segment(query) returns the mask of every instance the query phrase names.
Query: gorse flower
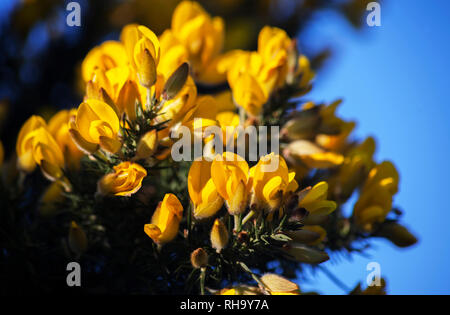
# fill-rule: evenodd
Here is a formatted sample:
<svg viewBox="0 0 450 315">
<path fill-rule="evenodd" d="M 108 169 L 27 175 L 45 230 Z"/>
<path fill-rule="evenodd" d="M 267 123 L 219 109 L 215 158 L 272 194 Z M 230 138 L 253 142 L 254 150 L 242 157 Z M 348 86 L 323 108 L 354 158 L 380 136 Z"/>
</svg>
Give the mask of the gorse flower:
<svg viewBox="0 0 450 315">
<path fill-rule="evenodd" d="M 189 1 L 182 1 L 175 9 L 172 18 L 171 29 L 164 32 L 162 36 L 170 36 L 184 47 L 184 51 L 195 72 L 195 76 L 201 81 L 209 83 L 219 83 L 225 79 L 225 71 L 219 67 L 219 62 L 225 58 L 220 55 L 225 37 L 224 30 L 225 28 L 223 19 L 219 17 L 211 17 L 197 2 Z"/>
<path fill-rule="evenodd" d="M 19 133 L 16 146 L 16 150 L 18 158 L 18 168 L 26 172 L 32 172 L 38 164 L 39 165 L 44 175 L 51 180 L 57 180 L 63 178 L 64 158 L 63 153 L 55 140 L 48 130 L 46 122 L 40 116 L 32 116 L 22 127 Z"/>
<path fill-rule="evenodd" d="M 242 157 L 230 152 L 224 152 L 222 156 L 218 155 L 216 157 L 212 163 L 211 168 L 211 176 L 219 194 L 223 197 L 226 202 L 227 207 L 230 214 L 235 215 L 240 214 L 244 212 L 248 202 L 248 184 L 249 168 L 247 162 Z"/>
<path fill-rule="evenodd" d="M 132 163 L 127 161 L 114 166 L 114 173 L 107 174 L 103 177 L 102 177 L 98 183 L 98 193 L 105 195 L 129 196 L 137 192 L 141 188 L 143 179 L 147 176 L 147 171 L 143 167 L 136 163 Z"/>
<path fill-rule="evenodd" d="M 121 145 L 119 138 L 119 132 L 120 124 L 119 119 L 115 111 L 107 104 L 99 100 L 89 99 L 82 103 L 79 107 L 75 116 L 71 119 L 69 131 L 74 141 L 80 149 L 89 154 L 94 152 L 101 148 L 110 153 L 115 153 L 120 149 Z"/>
<path fill-rule="evenodd" d="M 79 168 L 80 164 L 80 160 L 83 155 L 83 151 L 82 151 L 77 147 L 72 138 L 69 131 L 69 123 L 72 116 L 76 116 L 76 109 L 70 110 L 61 110 L 50 119 L 48 123 L 48 129 L 58 144 L 64 156 L 65 164 L 70 168 L 74 169 Z"/>
<path fill-rule="evenodd" d="M 382 223 L 392 208 L 392 203 L 393 197 L 398 191 L 399 176 L 394 166 L 391 162 L 385 161 L 380 164 L 376 165 L 369 173 L 368 177 L 365 182 L 358 200 L 355 204 L 353 214 L 356 220 L 364 229 L 371 230 L 374 223 Z"/>
<path fill-rule="evenodd" d="M 291 192 L 295 191 L 298 187 L 298 184 L 295 179 L 295 172 L 289 172 L 288 167 L 284 159 L 279 155 L 272 153 L 261 158 L 257 165 L 250 170 L 253 193 L 253 203 L 267 208 L 270 210 L 276 210 L 281 204 L 282 200 L 286 200 L 286 195 Z"/>
<path fill-rule="evenodd" d="M 160 202 L 157 208 L 152 217 L 150 224 L 145 224 L 144 229 L 145 233 L 156 243 L 161 245 L 171 241 L 175 238 L 178 232 L 180 222 L 182 218 L 183 208 L 180 202 L 176 196 L 172 194 L 166 194 L 162 202 Z"/>
<path fill-rule="evenodd" d="M 224 198 L 219 194 L 211 176 L 211 162 L 201 158 L 192 163 L 188 176 L 188 187 L 189 195 L 193 203 L 194 207 L 193 215 L 199 219 L 210 217 L 216 214 L 221 208 L 224 202 Z"/>
</svg>

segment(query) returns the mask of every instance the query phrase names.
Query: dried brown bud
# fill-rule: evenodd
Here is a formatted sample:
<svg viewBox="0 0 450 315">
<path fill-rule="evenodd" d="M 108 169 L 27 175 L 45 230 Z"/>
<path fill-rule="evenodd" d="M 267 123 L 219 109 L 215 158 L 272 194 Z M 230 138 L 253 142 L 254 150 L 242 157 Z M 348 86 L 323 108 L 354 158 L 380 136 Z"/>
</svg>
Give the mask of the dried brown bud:
<svg viewBox="0 0 450 315">
<path fill-rule="evenodd" d="M 194 268 L 199 268 L 206 267 L 208 263 L 208 255 L 206 251 L 202 248 L 198 248 L 191 253 L 191 263 Z"/>
</svg>

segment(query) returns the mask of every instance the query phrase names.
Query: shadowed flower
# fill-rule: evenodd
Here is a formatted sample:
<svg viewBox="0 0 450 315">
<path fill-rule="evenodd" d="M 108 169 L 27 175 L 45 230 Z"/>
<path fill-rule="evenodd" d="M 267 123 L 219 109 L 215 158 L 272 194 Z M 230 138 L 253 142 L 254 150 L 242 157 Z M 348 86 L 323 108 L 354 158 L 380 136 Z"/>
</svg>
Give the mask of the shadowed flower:
<svg viewBox="0 0 450 315">
<path fill-rule="evenodd" d="M 249 168 L 247 162 L 241 157 L 231 152 L 224 152 L 222 156 L 218 155 L 211 164 L 211 176 L 219 194 L 225 199 L 228 210 L 230 214 L 235 215 L 242 213 L 245 211 L 248 201 L 248 190 L 247 185 Z"/>
<path fill-rule="evenodd" d="M 74 221 L 72 221 L 69 229 L 68 242 L 69 246 L 72 251 L 78 255 L 80 255 L 84 252 L 86 251 L 88 243 L 87 237 L 83 229 Z"/>
<path fill-rule="evenodd" d="M 393 195 L 397 193 L 398 188 L 399 176 L 394 166 L 391 162 L 385 161 L 376 166 L 369 172 L 369 176 L 364 184 L 357 202 L 355 203 L 353 215 L 354 215 L 358 224 L 367 230 L 371 230 L 374 223 L 380 223 L 384 221 L 392 206 Z"/>
<path fill-rule="evenodd" d="M 43 173 L 47 178 L 53 181 L 61 179 L 63 176 L 64 158 L 62 151 L 53 137 L 48 130 L 45 122 L 40 116 L 31 116 L 25 123 L 20 130 L 16 146 L 16 150 L 18 158 L 18 166 L 22 171 L 31 172 L 35 169 L 36 165 L 40 166 Z"/>
<path fill-rule="evenodd" d="M 69 131 L 69 127 L 70 117 L 76 115 L 76 108 L 71 110 L 61 110 L 51 118 L 48 124 L 48 129 L 60 147 L 61 151 L 63 152 L 65 163 L 67 167 L 73 169 L 77 169 L 80 165 L 80 159 L 84 154 L 76 145 L 73 141 Z"/>
<path fill-rule="evenodd" d="M 92 154 L 100 148 L 110 153 L 115 153 L 120 149 L 121 145 L 118 136 L 120 125 L 119 119 L 115 111 L 107 104 L 101 101 L 90 99 L 82 102 L 77 111 L 76 116 L 72 116 L 69 131 L 72 137 L 72 138 L 79 148 L 88 154 Z"/>
<path fill-rule="evenodd" d="M 180 222 L 182 218 L 183 211 L 183 207 L 178 199 L 175 195 L 168 193 L 170 194 L 166 194 L 162 202 L 160 202 L 156 210 L 151 219 L 151 223 L 144 226 L 144 230 L 147 235 L 156 243 L 161 245 L 171 241 L 175 238 L 178 232 Z"/>
<path fill-rule="evenodd" d="M 215 219 L 210 235 L 211 244 L 214 249 L 219 253 L 227 246 L 229 239 L 229 234 L 226 227 L 223 222 L 219 219 Z"/>
<path fill-rule="evenodd" d="M 221 209 L 224 201 L 218 192 L 211 176 L 211 162 L 204 159 L 198 159 L 192 163 L 188 176 L 188 187 L 189 195 L 194 205 L 194 215 L 196 219 L 201 219 L 213 216 Z"/>
<path fill-rule="evenodd" d="M 98 192 L 102 195 L 129 196 L 135 193 L 141 188 L 144 177 L 147 176 L 147 171 L 143 167 L 136 163 L 129 162 L 123 162 L 118 165 L 114 166 L 114 173 L 108 174 L 102 177 L 98 183 Z"/>
</svg>

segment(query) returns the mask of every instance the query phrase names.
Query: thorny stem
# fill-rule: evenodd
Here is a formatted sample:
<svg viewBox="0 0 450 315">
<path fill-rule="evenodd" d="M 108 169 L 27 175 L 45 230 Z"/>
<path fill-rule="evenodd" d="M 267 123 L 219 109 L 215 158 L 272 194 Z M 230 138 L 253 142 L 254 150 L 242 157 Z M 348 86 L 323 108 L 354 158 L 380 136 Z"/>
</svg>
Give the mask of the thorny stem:
<svg viewBox="0 0 450 315">
<path fill-rule="evenodd" d="M 246 272 L 257 282 L 261 289 L 265 291 L 267 290 L 266 286 L 265 286 L 257 275 L 253 273 L 250 269 L 244 262 L 239 261 L 237 262 L 241 267 L 241 268 Z M 266 291 L 265 293 L 267 293 Z"/>
</svg>

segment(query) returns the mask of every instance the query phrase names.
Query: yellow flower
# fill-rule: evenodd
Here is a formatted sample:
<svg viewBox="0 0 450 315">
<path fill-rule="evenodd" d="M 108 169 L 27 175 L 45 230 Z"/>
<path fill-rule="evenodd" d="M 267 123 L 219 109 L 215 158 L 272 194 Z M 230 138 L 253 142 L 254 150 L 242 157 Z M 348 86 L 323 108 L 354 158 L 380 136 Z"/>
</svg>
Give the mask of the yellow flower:
<svg viewBox="0 0 450 315">
<path fill-rule="evenodd" d="M 234 141 L 238 136 L 237 128 L 240 124 L 240 119 L 239 115 L 234 112 L 229 111 L 225 111 L 217 114 L 216 119 L 218 123 L 222 130 L 222 139 L 223 139 L 222 143 L 226 146 L 230 141 Z"/>
<path fill-rule="evenodd" d="M 245 212 L 248 200 L 248 191 L 247 187 L 249 167 L 246 161 L 241 157 L 231 152 L 224 152 L 221 157 L 218 154 L 212 163 L 211 168 L 211 176 L 219 194 L 225 199 L 228 210 L 230 214 L 235 215 Z"/>
<path fill-rule="evenodd" d="M 188 189 L 190 197 L 194 205 L 194 216 L 198 219 L 208 218 L 216 214 L 221 208 L 224 201 L 218 192 L 211 177 L 211 166 L 212 162 L 200 158 L 193 162 L 189 171 L 188 178 Z"/>
<path fill-rule="evenodd" d="M 62 152 L 57 143 L 48 130 L 45 122 L 40 116 L 31 116 L 25 123 L 20 130 L 16 146 L 16 150 L 18 158 L 18 168 L 26 172 L 31 172 L 35 169 L 36 165 L 40 166 L 43 173 L 50 180 L 57 180 L 63 178 L 64 157 Z"/>
<path fill-rule="evenodd" d="M 212 83 L 217 83 L 225 79 L 224 71 L 220 72 L 218 68 L 218 62 L 221 60 L 219 54 L 222 49 L 224 38 L 224 22 L 222 18 L 218 17 L 211 18 L 209 14 L 196 2 L 190 1 L 182 1 L 175 9 L 172 17 L 171 32 L 185 48 L 188 54 L 189 60 L 196 72 L 196 76 L 200 78 L 200 80 Z"/>
<path fill-rule="evenodd" d="M 127 66 L 128 60 L 126 52 L 124 47 L 121 42 L 113 41 L 106 41 L 100 45 L 93 48 L 86 56 L 82 63 L 82 76 L 84 81 L 87 82 L 93 79 L 94 73 L 97 69 L 105 72 L 111 69 L 119 67 Z"/>
<path fill-rule="evenodd" d="M 369 173 L 369 175 L 361 190 L 359 198 L 354 207 L 354 215 L 358 224 L 367 230 L 371 230 L 373 224 L 383 222 L 390 211 L 392 207 L 393 196 L 398 190 L 399 175 L 394 166 L 391 162 L 385 161 L 374 167 Z"/>
<path fill-rule="evenodd" d="M 315 74 L 314 73 L 310 67 L 310 63 L 307 57 L 301 54 L 298 58 L 296 75 L 294 76 L 301 78 L 299 84 L 300 88 L 305 88 L 309 85 L 310 81 L 314 78 Z"/>
<path fill-rule="evenodd" d="M 253 116 L 258 116 L 261 112 L 263 104 L 267 102 L 268 98 L 268 94 L 264 89 L 252 75 L 247 73 L 243 73 L 243 74 L 239 76 L 233 88 L 233 97 L 236 103 L 245 109 L 247 113 Z"/>
<path fill-rule="evenodd" d="M 229 239 L 229 235 L 226 227 L 223 222 L 219 219 L 215 219 L 210 235 L 210 239 L 212 247 L 220 254 L 221 250 L 227 246 Z"/>
<path fill-rule="evenodd" d="M 217 294 L 220 295 L 260 295 L 262 294 L 261 290 L 257 287 L 248 286 L 244 285 L 241 285 L 237 286 L 233 286 L 235 287 L 221 289 Z"/>
<path fill-rule="evenodd" d="M 118 136 L 120 125 L 119 118 L 113 109 L 107 104 L 98 100 L 88 99 L 79 106 L 76 116 L 70 121 L 70 126 L 69 131 L 74 141 L 80 149 L 89 154 L 93 153 L 98 150 L 99 147 L 108 152 L 115 153 L 120 149 L 121 145 Z"/>
<path fill-rule="evenodd" d="M 144 26 L 135 24 L 129 24 L 122 29 L 121 36 L 121 40 L 124 45 L 130 63 L 137 75 L 140 84 L 146 88 L 149 88 L 154 85 L 157 79 L 157 74 L 156 69 L 160 59 L 160 44 L 158 38 L 151 30 Z"/>
<path fill-rule="evenodd" d="M 135 100 L 139 99 L 136 84 L 130 84 L 132 75 L 128 66 L 123 66 L 104 71 L 99 69 L 95 69 L 92 79 L 86 83 L 86 93 L 85 100 L 90 99 L 95 99 L 106 103 L 112 107 L 116 112 L 118 116 L 124 112 L 130 114 L 129 103 L 132 103 L 132 109 L 131 114 L 135 112 L 134 106 Z"/>
<path fill-rule="evenodd" d="M 344 162 L 340 167 L 337 174 L 330 179 L 330 190 L 340 198 L 345 200 L 350 197 L 354 190 L 361 184 L 371 168 L 372 168 L 374 164 L 372 157 L 375 151 L 375 140 L 369 136 L 364 142 L 353 148 L 346 154 Z"/>
<path fill-rule="evenodd" d="M 144 226 L 144 231 L 155 243 L 160 244 L 164 244 L 173 240 L 176 236 L 178 232 L 180 222 L 182 218 L 183 208 L 180 202 L 176 196 L 170 193 L 166 194 L 162 202 L 160 202 L 155 212 L 152 217 L 151 223 Z"/>
<path fill-rule="evenodd" d="M 160 61 L 158 65 L 158 73 L 165 74 L 166 79 L 183 63 L 189 61 L 189 55 L 187 50 L 183 44 L 182 44 L 171 30 L 166 30 L 159 38 L 160 43 L 161 47 L 161 57 Z"/>
<path fill-rule="evenodd" d="M 293 282 L 281 276 L 274 274 L 269 273 L 262 276 L 260 280 L 264 285 L 271 295 L 299 295 L 300 291 L 299 286 Z"/>
<path fill-rule="evenodd" d="M 88 241 L 85 233 L 83 229 L 74 221 L 72 221 L 69 229 L 68 242 L 69 246 L 72 251 L 78 255 L 81 255 L 87 249 Z"/>
<path fill-rule="evenodd" d="M 103 195 L 129 196 L 137 192 L 141 188 L 143 179 L 147 176 L 147 171 L 143 167 L 136 163 L 132 163 L 127 161 L 114 166 L 114 173 L 107 174 L 101 178 L 98 184 L 98 192 Z"/>
<path fill-rule="evenodd" d="M 150 131 L 143 135 L 139 141 L 137 146 L 135 160 L 141 159 L 146 159 L 153 155 L 155 152 L 157 148 L 158 144 L 158 135 L 156 129 L 155 129 L 151 131 Z"/>
<path fill-rule="evenodd" d="M 69 131 L 69 123 L 71 116 L 76 116 L 76 108 L 71 110 L 61 110 L 55 115 L 51 118 L 48 124 L 48 130 L 53 136 L 60 148 L 63 153 L 65 162 L 67 167 L 72 168 L 78 168 L 80 164 L 80 160 L 83 155 L 83 153 L 76 145 L 73 141 Z"/>
<path fill-rule="evenodd" d="M 328 185 L 325 181 L 320 182 L 310 189 L 301 192 L 301 194 L 298 206 L 301 208 L 305 208 L 311 215 L 328 215 L 336 209 L 337 205 L 334 201 L 327 200 L 328 190 Z"/>
<path fill-rule="evenodd" d="M 278 28 L 266 26 L 261 31 L 258 38 L 258 50 L 255 52 L 239 51 L 235 51 L 232 56 L 232 63 L 228 62 L 229 68 L 227 75 L 228 82 L 232 90 L 234 99 L 237 104 L 245 109 L 248 114 L 252 116 L 256 116 L 260 114 L 263 106 L 275 90 L 285 84 L 289 68 L 288 61 L 288 55 L 292 54 L 295 47 L 295 43 L 288 36 L 285 31 Z"/>
<path fill-rule="evenodd" d="M 291 46 L 295 45 L 284 30 L 275 27 L 265 26 L 260 32 L 258 38 L 258 53 L 261 55 L 264 66 L 261 73 L 262 79 L 268 86 L 269 90 L 282 86 L 285 82 L 288 69 L 287 58 L 290 51 L 293 47 Z"/>
<path fill-rule="evenodd" d="M 58 208 L 58 204 L 64 201 L 65 197 L 63 193 L 63 186 L 58 182 L 53 182 L 47 187 L 42 196 L 39 202 L 38 210 L 40 215 L 45 216 L 51 216 L 57 212 Z"/>
<path fill-rule="evenodd" d="M 287 165 L 284 159 L 279 155 L 272 153 L 261 158 L 257 164 L 251 169 L 252 179 L 252 183 L 254 195 L 254 202 L 257 206 L 259 205 L 267 207 L 271 210 L 275 210 L 280 206 L 284 195 L 294 191 L 299 187 L 295 179 L 295 172 L 289 172 Z"/>
<path fill-rule="evenodd" d="M 195 110 L 192 114 L 192 118 L 201 118 L 213 120 L 217 119 L 217 115 L 223 112 L 232 112 L 236 110 L 236 106 L 234 105 L 230 91 L 226 91 L 213 96 L 211 95 L 202 95 L 197 97 Z"/>
<path fill-rule="evenodd" d="M 318 134 L 315 139 L 317 144 L 324 148 L 328 150 L 335 151 L 342 151 L 348 137 L 356 126 L 355 122 L 348 122 L 341 119 L 336 116 L 336 109 L 342 102 L 340 99 L 327 106 L 321 110 L 320 115 L 322 119 L 322 129 L 329 129 L 339 131 L 335 134 Z"/>
<path fill-rule="evenodd" d="M 284 152 L 286 156 L 287 156 L 295 161 L 303 164 L 310 168 L 329 168 L 341 165 L 345 159 L 341 154 L 329 151 L 324 150 L 318 146 L 311 142 L 306 140 L 297 140 L 290 143 L 289 144 Z"/>
<path fill-rule="evenodd" d="M 179 122 L 182 121 L 189 112 L 194 110 L 196 103 L 197 89 L 195 83 L 189 75 L 185 84 L 182 89 L 178 92 L 176 96 L 169 100 L 164 101 L 163 105 L 159 111 L 155 121 L 158 122 L 170 121 L 168 126 L 169 128 L 175 125 Z"/>
</svg>

